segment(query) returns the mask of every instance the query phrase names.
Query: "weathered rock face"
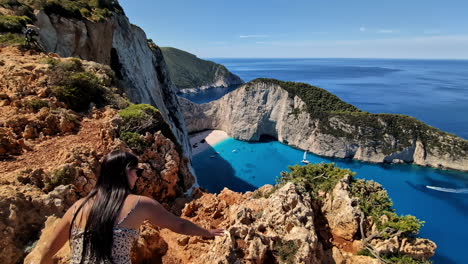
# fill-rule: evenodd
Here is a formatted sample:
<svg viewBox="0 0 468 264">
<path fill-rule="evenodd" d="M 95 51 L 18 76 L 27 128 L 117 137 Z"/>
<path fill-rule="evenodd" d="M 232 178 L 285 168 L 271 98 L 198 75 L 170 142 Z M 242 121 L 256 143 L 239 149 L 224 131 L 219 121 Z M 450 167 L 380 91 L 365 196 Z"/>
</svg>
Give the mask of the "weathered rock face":
<svg viewBox="0 0 468 264">
<path fill-rule="evenodd" d="M 188 131 L 193 132 L 209 129 L 219 129 L 227 132 L 229 136 L 241 140 L 258 141 L 263 134 L 276 138 L 281 142 L 323 156 L 343 158 L 351 158 L 363 161 L 379 163 L 388 162 L 412 162 L 419 165 L 448 168 L 460 170 L 468 170 L 468 150 L 464 149 L 468 144 L 465 140 L 449 134 L 440 137 L 437 141 L 451 151 L 443 150 L 435 145 L 426 145 L 415 137 L 409 141 L 411 146 L 399 151 L 389 153 L 382 145 L 395 146 L 401 140 L 385 130 L 386 126 L 390 132 L 391 124 L 386 124 L 383 119 L 376 121 L 382 123 L 384 137 L 380 140 L 372 140 L 366 137 L 369 133 L 373 133 L 372 128 L 352 124 L 346 118 L 338 116 L 329 118 L 326 125 L 334 130 L 355 136 L 350 138 L 332 133 L 323 129 L 322 120 L 318 117 L 308 113 L 304 102 L 297 96 L 293 96 L 280 86 L 276 84 L 258 81 L 245 84 L 234 91 L 215 101 L 206 104 L 198 105 L 179 97 L 183 109 Z M 456 146 L 454 142 L 462 144 Z"/>
<path fill-rule="evenodd" d="M 316 213 L 312 208 L 310 196 L 297 190 L 294 184 L 289 183 L 274 192 L 266 199 L 267 193 L 272 193 L 272 186 L 265 186 L 256 191 L 260 193 L 254 197 L 253 193 L 240 194 L 224 189 L 219 195 L 205 194 L 185 206 L 182 216 L 208 228 L 226 228 L 226 235 L 210 241 L 203 240 L 199 238 L 182 236 L 162 230 L 162 234 L 169 246 L 168 250 L 162 261 L 181 263 L 334 263 L 332 256 L 325 253 L 314 226 L 314 218 Z"/>
<path fill-rule="evenodd" d="M 350 196 L 349 187 L 351 177 L 349 176 L 339 181 L 333 190 L 331 194 L 327 194 L 322 207 L 322 211 L 329 224 L 332 234 L 337 237 L 350 241 L 352 241 L 359 230 L 359 219 L 361 216 L 361 211 L 358 207 L 357 199 Z"/>
<path fill-rule="evenodd" d="M 103 22 L 94 22 L 86 20 L 79 20 L 66 18 L 54 15 L 49 16 L 42 11 L 38 11 L 36 25 L 39 29 L 40 40 L 48 52 L 54 52 L 66 57 L 71 56 L 110 65 L 116 73 L 120 85 L 133 103 L 147 103 L 156 107 L 162 114 L 165 120 L 170 126 L 179 143 L 184 150 L 184 154 L 189 158 L 191 157 L 189 143 L 184 121 L 174 89 L 169 77 L 163 57 L 159 48 L 150 49 L 144 31 L 129 22 L 127 17 L 116 14 Z"/>
<path fill-rule="evenodd" d="M 16 263 L 22 259 L 25 254 L 24 249 L 27 244 L 31 242 L 31 237 L 35 237 L 40 230 L 48 215 L 54 214 L 61 217 L 65 212 L 77 199 L 75 194 L 69 189 L 71 187 L 61 186 L 52 192 L 45 194 L 38 188 L 34 186 L 20 186 L 2 185 L 0 188 L 0 229 L 2 233 L 2 237 L 0 243 L 2 250 L 0 257 L 0 263 Z"/>
</svg>

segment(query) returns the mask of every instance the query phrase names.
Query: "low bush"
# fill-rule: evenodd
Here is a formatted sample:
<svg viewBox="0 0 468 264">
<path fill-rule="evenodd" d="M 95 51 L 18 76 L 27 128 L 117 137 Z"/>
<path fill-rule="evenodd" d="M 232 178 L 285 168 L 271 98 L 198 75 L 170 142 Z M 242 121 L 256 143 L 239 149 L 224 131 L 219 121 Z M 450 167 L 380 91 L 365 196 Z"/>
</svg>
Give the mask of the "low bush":
<svg viewBox="0 0 468 264">
<path fill-rule="evenodd" d="M 150 105 L 146 104 L 133 104 L 118 112 L 122 118 L 124 122 L 123 126 L 121 127 L 121 131 L 127 131 L 142 134 L 146 132 L 150 132 L 151 133 L 156 132 L 161 125 L 161 121 L 163 123 L 162 117 L 157 109 Z"/>
<path fill-rule="evenodd" d="M 0 32 L 23 33 L 22 32 L 24 28 L 25 28 L 27 23 L 32 23 L 32 21 L 29 17 L 25 16 L 18 16 L 4 15 L 0 15 Z"/>
<path fill-rule="evenodd" d="M 328 193 L 334 188 L 338 181 L 346 175 L 354 175 L 356 174 L 347 169 L 343 169 L 336 167 L 334 163 L 321 163 L 319 164 L 308 164 L 304 166 L 296 165 L 287 167 L 291 172 L 281 172 L 281 177 L 278 178 L 277 181 L 280 185 L 288 182 L 292 182 L 300 186 L 305 187 L 306 191 L 310 192 L 314 196 L 318 197 L 318 192 L 321 191 Z"/>
<path fill-rule="evenodd" d="M 45 2 L 44 4 L 40 5 L 48 15 L 53 14 L 59 15 L 68 18 L 80 19 L 80 20 L 85 18 L 94 21 L 102 21 L 108 17 L 112 16 L 113 12 L 120 14 L 123 14 L 123 10 L 117 1 L 103 0 L 94 0 L 88 1 L 80 0 L 76 1 L 70 0 L 54 0 Z M 37 6 L 38 4 L 34 4 Z"/>
<path fill-rule="evenodd" d="M 290 240 L 286 241 L 279 240 L 274 242 L 274 255 L 275 255 L 280 258 L 283 262 L 282 263 L 292 264 L 296 263 L 295 260 L 295 256 L 299 248 L 296 242 Z"/>
<path fill-rule="evenodd" d="M 17 16 L 25 16 L 32 20 L 33 21 L 35 21 L 35 16 L 33 12 L 33 8 L 32 8 L 26 4 L 28 3 L 22 3 L 28 1 L 22 1 L 22 2 L 15 0 L 0 0 L 0 7 L 11 10 L 13 12 L 10 14 Z"/>
<path fill-rule="evenodd" d="M 0 34 L 0 44 L 9 45 L 20 45 L 24 44 L 25 40 L 23 36 L 19 34 L 11 33 L 7 33 L 3 34 Z"/>
<path fill-rule="evenodd" d="M 26 101 L 24 105 L 29 109 L 36 113 L 37 112 L 42 108 L 44 107 L 48 107 L 49 105 L 48 101 L 47 100 L 35 99 L 31 99 L 33 100 Z"/>
<path fill-rule="evenodd" d="M 91 102 L 98 104 L 102 104 L 106 101 L 103 96 L 104 90 L 97 76 L 84 70 L 82 63 L 79 59 L 73 58 L 68 60 L 60 61 L 52 59 L 45 62 L 51 64 L 51 73 L 49 76 L 49 80 L 52 85 L 52 94 L 55 96 L 61 101 L 65 103 L 72 109 L 76 111 L 83 111 L 87 110 Z"/>
<path fill-rule="evenodd" d="M 56 187 L 60 185 L 67 185 L 72 183 L 75 179 L 78 173 L 77 169 L 72 166 L 66 165 L 56 170 L 55 170 L 51 173 L 51 177 L 46 181 L 44 189 L 45 192 L 49 192 L 51 191 Z"/>
<path fill-rule="evenodd" d="M 95 102 L 100 103 L 104 100 L 102 97 L 102 89 L 100 85 L 97 77 L 93 74 L 86 72 L 78 72 L 63 76 L 57 86 L 52 87 L 52 93 L 61 101 L 65 103 L 72 109 L 76 111 L 83 111 L 87 110 L 91 102 Z"/>
<path fill-rule="evenodd" d="M 421 260 L 415 259 L 407 255 L 398 254 L 400 255 L 386 256 L 382 256 L 383 259 L 391 263 L 398 264 L 430 264 L 433 262 L 429 260 Z"/>
<path fill-rule="evenodd" d="M 350 191 L 353 197 L 357 197 L 360 208 L 366 216 L 371 216 L 379 231 L 385 230 L 387 228 L 401 232 L 403 236 L 416 235 L 418 234 L 420 229 L 424 222 L 411 215 L 399 216 L 396 214 L 394 209 L 392 208 L 393 204 L 386 191 L 382 187 L 381 185 L 373 181 L 367 181 L 360 179 L 352 181 Z M 380 218 L 385 215 L 388 220 L 382 223 Z"/>
<path fill-rule="evenodd" d="M 124 141 L 129 147 L 138 151 L 142 151 L 148 146 L 141 135 L 137 133 L 131 132 L 127 132 L 125 131 L 120 133 L 120 139 Z"/>
</svg>

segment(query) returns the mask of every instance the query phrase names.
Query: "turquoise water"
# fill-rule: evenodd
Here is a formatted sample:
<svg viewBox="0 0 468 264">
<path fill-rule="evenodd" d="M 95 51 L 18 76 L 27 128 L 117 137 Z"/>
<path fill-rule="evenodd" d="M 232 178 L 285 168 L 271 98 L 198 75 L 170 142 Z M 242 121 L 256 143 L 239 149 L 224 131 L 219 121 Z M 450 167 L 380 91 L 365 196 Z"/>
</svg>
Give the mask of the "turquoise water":
<svg viewBox="0 0 468 264">
<path fill-rule="evenodd" d="M 468 192 L 468 173 L 452 171 L 444 171 L 412 165 L 381 165 L 338 159 L 323 158 L 309 153 L 306 158 L 312 163 L 329 162 L 335 162 L 339 167 L 348 168 L 357 173 L 356 177 L 375 180 L 384 186 L 394 202 L 394 206 L 399 214 L 411 214 L 426 222 L 421 231 L 420 235 L 435 241 L 438 246 L 435 256 L 432 260 L 436 263 L 450 264 L 455 263 L 460 264 L 465 263 L 468 256 L 466 241 L 468 237 Z M 279 172 L 287 170 L 288 165 L 300 164 L 304 152 L 282 144 L 278 142 L 258 143 L 243 142 L 230 138 L 217 144 L 212 148 L 197 155 L 193 158 L 193 163 L 200 185 L 212 192 L 218 192 L 225 187 L 241 192 L 255 189 L 265 184 L 274 184 Z M 450 191 L 459 190 L 460 194 L 430 189 L 425 186 L 435 186 L 441 190 Z"/>
</svg>

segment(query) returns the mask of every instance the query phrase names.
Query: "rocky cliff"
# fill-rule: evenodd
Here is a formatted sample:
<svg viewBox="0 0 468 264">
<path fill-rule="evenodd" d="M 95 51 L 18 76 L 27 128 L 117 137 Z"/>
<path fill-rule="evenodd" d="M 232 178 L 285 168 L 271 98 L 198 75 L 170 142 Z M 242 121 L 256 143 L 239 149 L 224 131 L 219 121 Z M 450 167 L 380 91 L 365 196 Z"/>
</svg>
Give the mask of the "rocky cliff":
<svg viewBox="0 0 468 264">
<path fill-rule="evenodd" d="M 176 136 L 178 143 L 182 146 L 187 157 L 191 157 L 187 134 L 177 98 L 175 94 L 175 88 L 170 78 L 161 50 L 157 47 L 149 48 L 146 35 L 142 29 L 130 23 L 127 17 L 122 14 L 115 14 L 99 21 L 66 17 L 41 10 L 36 12 L 36 20 L 35 25 L 39 30 L 39 40 L 47 51 L 56 53 L 64 57 L 76 57 L 108 65 L 114 70 L 118 80 L 118 87 L 124 90 L 131 101 L 135 103 L 146 103 L 154 106 L 161 111 L 164 118 Z"/>
<path fill-rule="evenodd" d="M 210 88 L 219 87 L 226 87 L 243 84 L 243 81 L 236 75 L 227 70 L 223 65 L 201 59 L 190 53 L 171 47 L 162 47 L 161 49 L 168 67 L 171 78 L 178 88 L 180 93 L 187 93 L 196 92 Z"/>
<path fill-rule="evenodd" d="M 251 141 L 258 141 L 262 135 L 272 136 L 281 142 L 322 156 L 354 159 L 368 162 L 383 163 L 413 163 L 419 165 L 460 170 L 468 170 L 468 141 L 451 134 L 440 131 L 408 116 L 387 114 L 372 114 L 361 111 L 322 89 L 301 83 L 285 82 L 269 79 L 257 79 L 241 86 L 236 90 L 215 101 L 206 104 L 198 105 L 180 97 L 189 133 L 209 129 L 220 129 L 237 139 Z"/>
<path fill-rule="evenodd" d="M 57 219 L 78 199 L 86 195 L 95 184 L 99 161 L 109 152 L 116 149 L 128 150 L 138 155 L 141 163 L 146 169 L 144 174 L 136 184 L 139 193 L 157 199 L 169 209 L 175 205 L 174 201 L 183 195 L 194 183 L 194 178 L 190 172 L 188 158 L 184 156 L 169 126 L 164 120 L 161 112 L 154 110 L 156 119 L 151 121 L 151 128 L 144 133 L 127 132 L 132 138 L 124 137 L 127 116 L 121 114 L 129 103 L 127 99 L 116 93 L 114 74 L 108 66 L 88 61 L 61 58 L 55 54 L 46 55 L 30 51 L 22 51 L 14 47 L 1 47 L 0 52 L 0 230 L 2 233 L 0 263 L 19 263 L 34 245 L 46 220 L 50 217 Z M 72 104 L 83 97 L 92 101 L 84 103 L 86 111 L 72 110 L 71 105 L 81 109 L 81 104 Z M 150 258 L 159 252 L 148 247 L 144 247 L 145 256 Z M 90 88 L 98 91 L 89 98 Z M 145 148 L 140 148 L 131 142 L 138 142 Z M 67 96 L 63 97 L 62 89 L 67 89 Z M 144 230 L 155 230 L 148 225 Z M 72 95 L 79 90 L 78 98 Z M 88 112 L 88 105 L 92 105 Z M 148 235 L 147 239 L 154 238 Z"/>
</svg>

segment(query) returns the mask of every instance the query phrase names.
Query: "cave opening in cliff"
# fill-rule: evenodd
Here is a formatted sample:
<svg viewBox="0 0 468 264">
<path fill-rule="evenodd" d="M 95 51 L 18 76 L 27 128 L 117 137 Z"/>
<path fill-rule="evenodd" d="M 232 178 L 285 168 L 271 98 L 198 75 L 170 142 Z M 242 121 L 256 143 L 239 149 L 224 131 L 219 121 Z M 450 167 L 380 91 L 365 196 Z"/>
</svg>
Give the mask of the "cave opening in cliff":
<svg viewBox="0 0 468 264">
<path fill-rule="evenodd" d="M 277 138 L 273 136 L 266 134 L 261 134 L 259 138 L 259 142 L 268 142 L 277 141 Z"/>
<path fill-rule="evenodd" d="M 116 76 L 119 80 L 123 80 L 123 77 L 121 72 L 123 67 L 123 66 L 120 62 L 117 51 L 115 48 L 112 48 L 111 51 L 111 58 L 110 65 L 111 69 L 115 71 Z"/>
</svg>

